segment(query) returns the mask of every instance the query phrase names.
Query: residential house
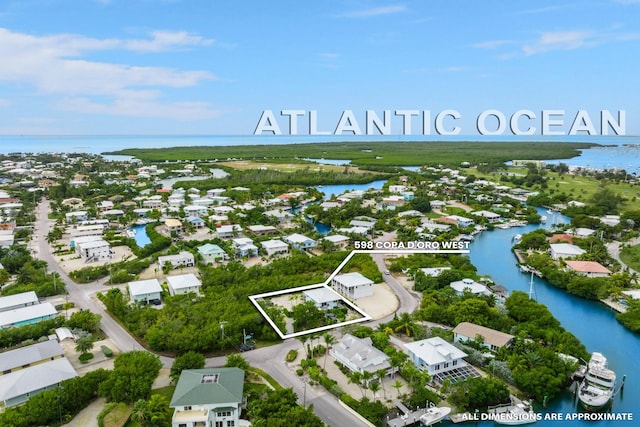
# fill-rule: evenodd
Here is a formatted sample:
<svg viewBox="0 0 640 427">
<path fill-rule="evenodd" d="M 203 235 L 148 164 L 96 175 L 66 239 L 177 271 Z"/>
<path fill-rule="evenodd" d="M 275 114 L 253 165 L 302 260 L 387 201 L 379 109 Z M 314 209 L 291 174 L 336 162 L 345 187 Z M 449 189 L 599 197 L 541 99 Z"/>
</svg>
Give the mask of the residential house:
<svg viewBox="0 0 640 427">
<path fill-rule="evenodd" d="M 267 256 L 271 256 L 280 254 L 284 254 L 288 253 L 289 249 L 289 245 L 286 243 L 278 239 L 273 239 L 266 241 L 260 242 L 262 248 L 267 252 Z"/>
<path fill-rule="evenodd" d="M 330 235 L 325 237 L 321 240 L 325 240 L 330 242 L 335 245 L 338 249 L 345 249 L 348 245 L 350 240 L 349 237 L 342 235 Z"/>
<path fill-rule="evenodd" d="M 181 251 L 180 253 L 173 255 L 158 256 L 158 264 L 162 269 L 167 263 L 171 264 L 172 269 L 178 268 L 182 266 L 185 267 L 193 267 L 195 264 L 195 259 L 193 254 L 187 251 Z"/>
<path fill-rule="evenodd" d="M 76 253 L 87 262 L 92 261 L 96 261 L 108 258 L 112 258 L 113 252 L 110 244 L 99 236 L 86 236 L 83 238 L 77 238 L 74 240 Z M 92 239 L 90 240 L 80 240 L 82 239 Z"/>
<path fill-rule="evenodd" d="M 557 243 L 553 244 L 550 244 L 550 249 L 551 257 L 555 260 L 566 258 L 571 258 L 582 255 L 586 252 L 579 247 L 575 245 L 566 243 Z"/>
<path fill-rule="evenodd" d="M 211 264 L 217 262 L 222 261 L 228 258 L 226 253 L 219 245 L 208 243 L 201 246 L 197 249 L 202 257 L 203 261 L 207 264 Z"/>
<path fill-rule="evenodd" d="M 194 274 L 190 273 L 191 274 L 186 274 L 173 276 L 169 276 L 166 278 L 169 292 L 173 297 L 173 295 L 193 293 L 199 295 L 199 290 L 202 284 L 198 278 Z"/>
<path fill-rule="evenodd" d="M 336 275 L 331 282 L 334 289 L 345 296 L 352 299 L 356 299 L 373 295 L 373 286 L 374 282 L 357 272 Z"/>
<path fill-rule="evenodd" d="M 257 236 L 261 236 L 266 235 L 273 233 L 274 233 L 278 230 L 273 226 L 256 225 L 252 225 L 247 227 L 248 231 Z"/>
<path fill-rule="evenodd" d="M 383 352 L 374 347 L 370 337 L 362 339 L 349 334 L 345 334 L 338 343 L 333 345 L 330 351 L 330 355 L 352 372 L 358 372 L 361 374 L 368 372 L 375 375 L 379 370 L 384 370 L 387 375 L 392 375 L 395 370 L 391 365 L 389 361 L 389 357 Z"/>
<path fill-rule="evenodd" d="M 468 322 L 461 322 L 453 329 L 454 337 L 454 342 L 478 341 L 483 346 L 493 351 L 497 351 L 501 348 L 508 347 L 512 344 L 515 336 L 505 333 L 483 326 Z"/>
<path fill-rule="evenodd" d="M 208 215 L 208 208 L 205 206 L 192 205 L 188 205 L 183 208 L 184 212 L 186 216 L 201 217 Z"/>
<path fill-rule="evenodd" d="M 0 329 L 4 329 L 26 325 L 34 324 L 44 320 L 51 319 L 57 316 L 57 312 L 52 304 L 48 302 L 43 302 L 45 303 L 32 305 L 0 312 Z"/>
<path fill-rule="evenodd" d="M 235 249 L 236 255 L 240 257 L 251 257 L 258 256 L 258 247 L 253 244 L 253 240 L 249 238 L 233 238 L 232 241 L 232 245 Z"/>
<path fill-rule="evenodd" d="M 88 213 L 85 211 L 72 211 L 74 212 L 69 212 L 65 214 L 65 219 L 66 223 L 70 223 L 84 221 L 88 220 Z"/>
<path fill-rule="evenodd" d="M 281 210 L 275 209 L 277 210 L 272 210 L 266 211 L 262 214 L 268 217 L 273 218 L 277 221 L 280 226 L 285 226 L 291 223 L 291 222 L 295 216 L 291 213 L 287 211 Z"/>
<path fill-rule="evenodd" d="M 216 233 L 218 238 L 223 239 L 228 239 L 233 238 L 239 236 L 242 232 L 242 227 L 237 224 L 233 224 L 229 225 L 224 225 L 216 228 Z"/>
<path fill-rule="evenodd" d="M 243 403 L 244 370 L 234 367 L 183 370 L 176 386 L 169 406 L 175 410 L 172 419 L 172 427 L 196 427 L 201 426 L 214 427 L 235 427 L 240 426 L 240 415 Z"/>
<path fill-rule="evenodd" d="M 157 279 L 144 280 L 131 282 L 127 283 L 130 299 L 132 303 L 142 303 L 146 304 L 153 302 L 161 301 L 162 287 Z"/>
<path fill-rule="evenodd" d="M 501 215 L 498 214 L 490 211 L 482 210 L 480 211 L 475 211 L 470 213 L 471 215 L 484 218 L 490 223 L 495 223 L 501 221 Z"/>
<path fill-rule="evenodd" d="M 201 218 L 197 216 L 190 216 L 185 219 L 187 223 L 191 225 L 197 229 L 205 228 L 206 224 L 206 222 Z"/>
<path fill-rule="evenodd" d="M 0 312 L 8 311 L 39 304 L 39 299 L 34 291 L 30 291 L 21 293 L 2 297 L 0 297 Z"/>
<path fill-rule="evenodd" d="M 463 228 L 472 226 L 474 223 L 473 219 L 468 218 L 456 215 L 450 215 L 445 218 L 447 218 L 454 221 L 459 227 L 463 227 Z"/>
<path fill-rule="evenodd" d="M 376 223 L 375 221 L 359 220 L 355 220 L 355 219 L 350 221 L 350 225 L 353 227 L 361 227 L 366 228 L 369 233 L 372 229 L 374 229 Z"/>
<path fill-rule="evenodd" d="M 449 270 L 452 268 L 450 267 L 434 267 L 432 268 L 421 268 L 420 270 L 428 277 L 438 277 L 444 271 Z"/>
<path fill-rule="evenodd" d="M 427 339 L 404 344 L 404 346 L 415 366 L 422 371 L 426 371 L 437 383 L 453 374 L 458 373 L 462 374 L 457 379 L 463 379 L 467 376 L 476 376 L 478 375 L 468 364 L 463 358 L 468 355 L 464 352 L 446 341 L 440 337 L 435 337 Z"/>
<path fill-rule="evenodd" d="M 312 249 L 316 247 L 316 241 L 301 234 L 296 233 L 285 237 L 285 241 L 290 244 L 293 248 L 301 250 L 308 250 Z"/>
<path fill-rule="evenodd" d="M 64 353 L 62 348 L 56 340 L 52 339 L 31 345 L 0 353 L 0 383 L 2 376 L 13 372 L 60 358 L 64 358 Z"/>
<path fill-rule="evenodd" d="M 311 301 L 315 304 L 318 309 L 325 310 L 329 310 L 338 307 L 338 302 L 343 299 L 334 291 L 326 286 L 321 287 L 303 291 L 303 297 L 305 302 Z"/>
<path fill-rule="evenodd" d="M 53 389 L 57 387 L 65 380 L 76 377 L 77 373 L 67 359 L 63 357 L 60 357 L 0 376 L 0 404 L 5 407 L 9 407 L 21 404 L 27 401 L 31 397 L 43 391 Z M 21 363 L 18 359 L 13 363 Z"/>
<path fill-rule="evenodd" d="M 565 263 L 569 270 L 574 271 L 578 274 L 584 276 L 593 278 L 596 277 L 609 277 L 612 273 L 609 269 L 597 262 L 593 261 L 588 261 L 566 260 Z"/>
<path fill-rule="evenodd" d="M 183 230 L 182 223 L 179 219 L 170 218 L 165 220 L 165 222 L 164 226 L 167 233 L 170 234 L 174 232 L 178 234 L 182 234 Z"/>
<path fill-rule="evenodd" d="M 491 295 L 491 292 L 485 285 L 478 283 L 471 279 L 466 278 L 459 281 L 451 282 L 449 286 L 454 289 L 455 293 L 458 295 L 462 295 L 466 292 L 468 292 L 478 296 L 483 295 Z"/>
</svg>

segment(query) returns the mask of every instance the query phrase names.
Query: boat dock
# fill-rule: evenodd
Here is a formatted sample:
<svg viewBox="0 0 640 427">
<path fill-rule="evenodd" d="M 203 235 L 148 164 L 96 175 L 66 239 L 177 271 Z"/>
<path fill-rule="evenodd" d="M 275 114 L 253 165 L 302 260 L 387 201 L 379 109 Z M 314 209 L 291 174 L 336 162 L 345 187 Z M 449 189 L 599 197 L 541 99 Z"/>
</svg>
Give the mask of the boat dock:
<svg viewBox="0 0 640 427">
<path fill-rule="evenodd" d="M 415 411 L 411 411 L 407 408 L 400 402 L 394 399 L 393 402 L 398 409 L 405 413 L 393 419 L 387 419 L 387 426 L 392 427 L 400 427 L 418 425 L 420 424 L 420 417 L 426 413 L 429 408 L 419 408 Z"/>
</svg>

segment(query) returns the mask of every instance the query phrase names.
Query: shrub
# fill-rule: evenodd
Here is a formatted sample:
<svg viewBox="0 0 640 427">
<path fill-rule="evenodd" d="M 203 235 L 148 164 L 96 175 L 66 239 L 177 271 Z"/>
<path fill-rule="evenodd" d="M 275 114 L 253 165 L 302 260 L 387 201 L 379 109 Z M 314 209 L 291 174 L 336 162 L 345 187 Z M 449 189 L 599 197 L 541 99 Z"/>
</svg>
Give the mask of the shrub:
<svg viewBox="0 0 640 427">
<path fill-rule="evenodd" d="M 298 376 L 302 376 L 304 374 L 304 370 L 302 368 L 298 368 L 296 371 L 296 373 Z"/>
<path fill-rule="evenodd" d="M 93 353 L 84 353 L 79 356 L 79 359 L 81 363 L 86 363 L 94 357 Z"/>
<path fill-rule="evenodd" d="M 298 351 L 294 349 L 293 349 L 289 351 L 286 357 L 286 362 L 292 362 L 296 359 L 298 355 Z"/>
</svg>

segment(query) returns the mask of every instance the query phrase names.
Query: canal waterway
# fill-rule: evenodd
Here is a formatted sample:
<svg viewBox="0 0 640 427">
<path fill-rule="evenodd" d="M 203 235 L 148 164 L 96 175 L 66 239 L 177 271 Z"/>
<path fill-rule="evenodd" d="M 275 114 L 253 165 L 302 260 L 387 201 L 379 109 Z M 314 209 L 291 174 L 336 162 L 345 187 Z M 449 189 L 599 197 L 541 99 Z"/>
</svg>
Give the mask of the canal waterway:
<svg viewBox="0 0 640 427">
<path fill-rule="evenodd" d="M 637 365 L 640 353 L 640 335 L 631 332 L 623 327 L 615 318 L 615 312 L 599 302 L 582 299 L 561 290 L 534 276 L 533 284 L 537 301 L 547 306 L 564 328 L 576 336 L 587 348 L 589 352 L 599 351 L 608 358 L 609 367 L 617 373 L 618 381 L 622 380 L 623 374 L 627 376 L 624 390 L 617 395 L 613 402 L 612 413 L 633 413 L 633 421 L 600 421 L 566 420 L 562 421 L 542 420 L 537 422 L 535 426 L 549 426 L 570 425 L 581 426 L 638 425 L 640 418 L 640 370 Z M 479 274 L 489 276 L 497 283 L 512 291 L 529 292 L 531 276 L 521 272 L 516 263 L 516 259 L 511 250 L 513 238 L 516 234 L 524 234 L 549 224 L 540 224 L 501 230 L 485 231 L 478 235 L 470 246 L 470 259 L 477 268 Z M 545 408 L 535 407 L 543 413 L 559 413 L 565 415 L 580 411 L 572 393 L 568 392 L 552 401 Z M 549 221 L 568 222 L 568 218 L 559 214 L 551 215 L 539 209 L 540 214 L 549 216 Z M 484 421 L 477 424 L 483 426 L 495 425 L 492 422 Z"/>
</svg>

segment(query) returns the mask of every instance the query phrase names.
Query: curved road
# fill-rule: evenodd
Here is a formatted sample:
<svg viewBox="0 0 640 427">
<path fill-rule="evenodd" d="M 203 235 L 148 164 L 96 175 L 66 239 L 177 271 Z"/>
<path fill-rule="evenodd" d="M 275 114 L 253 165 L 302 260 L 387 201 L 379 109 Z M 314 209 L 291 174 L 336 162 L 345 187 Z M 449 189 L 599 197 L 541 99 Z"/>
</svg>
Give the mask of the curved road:
<svg viewBox="0 0 640 427">
<path fill-rule="evenodd" d="M 256 349 L 242 354 L 251 365 L 263 370 L 273 377 L 278 383 L 286 387 L 292 387 L 298 396 L 300 402 L 314 406 L 314 411 L 327 425 L 341 427 L 347 426 L 362 427 L 369 425 L 342 407 L 336 398 L 321 387 L 316 388 L 309 386 L 286 365 L 285 356 L 292 349 L 300 349 L 301 343 L 293 338 L 276 345 Z M 44 198 L 39 204 L 36 212 L 37 224 L 35 228 L 37 243 L 36 257 L 47 262 L 49 271 L 57 273 L 64 282 L 70 299 L 80 308 L 89 310 L 102 316 L 101 328 L 121 351 L 145 350 L 143 346 L 125 329 L 111 317 L 95 299 L 95 293 L 110 289 L 102 280 L 87 284 L 76 284 L 60 267 L 51 254 L 51 248 L 45 238 L 54 224 L 48 217 L 50 210 L 50 201 Z M 409 293 L 391 276 L 385 276 L 385 280 L 400 296 L 401 311 L 412 311 L 415 307 L 415 300 L 412 296 L 413 306 L 408 298 Z M 226 362 L 224 357 L 207 358 L 206 366 L 211 367 L 221 366 Z M 169 368 L 174 361 L 171 357 L 159 356 L 165 368 Z M 401 304 L 406 300 L 408 307 Z M 384 319 L 375 322 L 380 323 Z"/>
</svg>

